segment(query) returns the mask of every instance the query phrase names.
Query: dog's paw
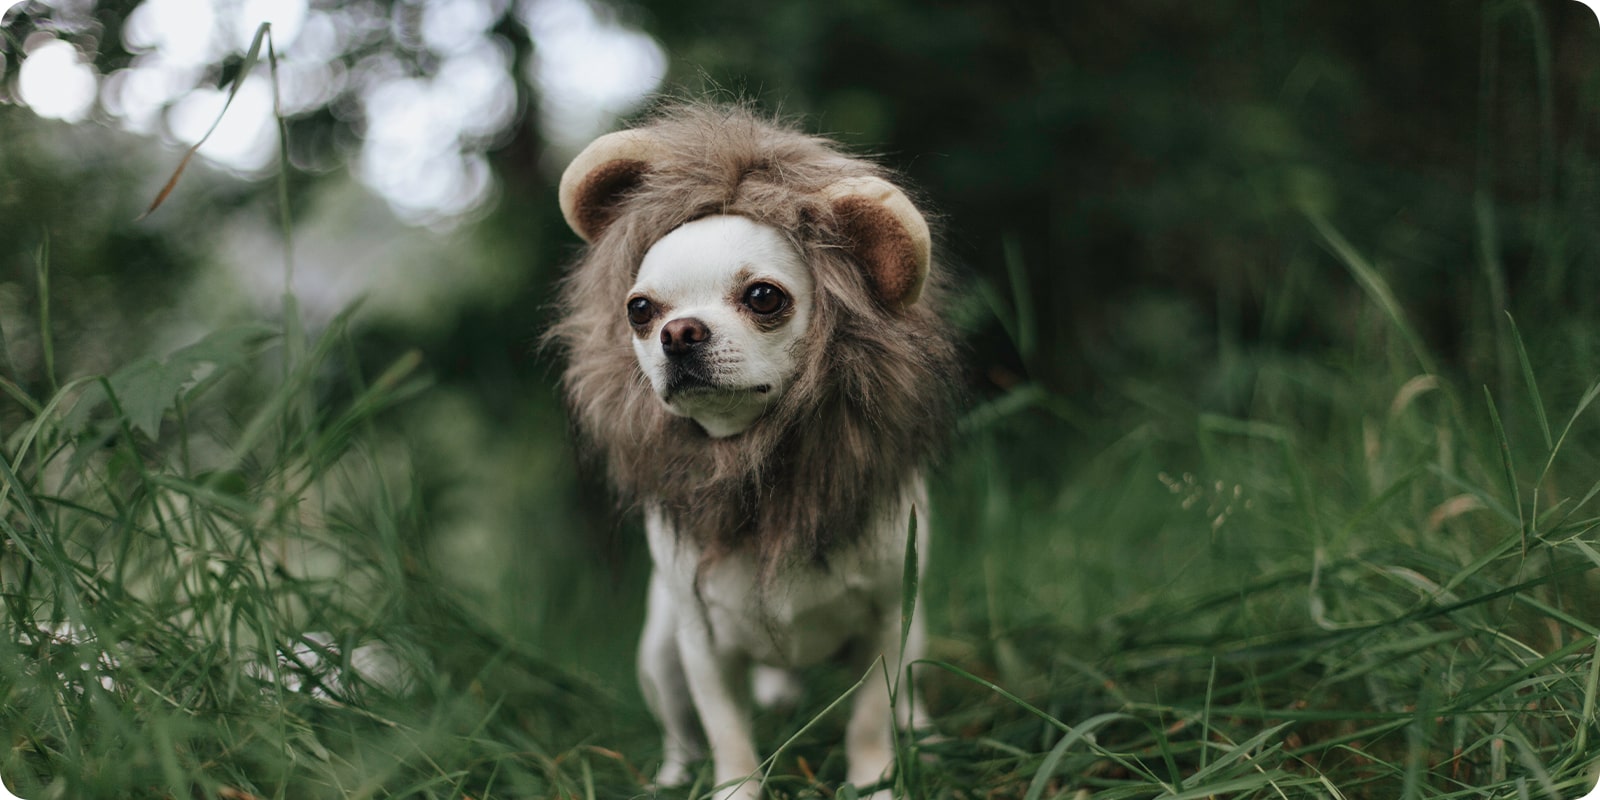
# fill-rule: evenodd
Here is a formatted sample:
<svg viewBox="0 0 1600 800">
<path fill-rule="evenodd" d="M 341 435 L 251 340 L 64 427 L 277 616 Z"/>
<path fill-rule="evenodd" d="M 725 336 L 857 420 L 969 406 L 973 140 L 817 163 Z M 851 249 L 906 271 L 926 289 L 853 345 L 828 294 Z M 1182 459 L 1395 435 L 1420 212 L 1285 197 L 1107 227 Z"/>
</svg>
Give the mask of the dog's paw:
<svg viewBox="0 0 1600 800">
<path fill-rule="evenodd" d="M 689 783 L 692 778 L 692 774 L 686 761 L 668 760 L 661 765 L 650 788 L 674 788 L 683 786 Z"/>
<path fill-rule="evenodd" d="M 760 788 L 759 781 L 752 779 L 725 788 L 717 792 L 714 796 L 715 800 L 760 800 Z"/>
<path fill-rule="evenodd" d="M 760 664 L 752 669 L 752 686 L 753 698 L 760 709 L 785 711 L 791 710 L 797 706 L 802 695 L 803 685 L 798 676 L 792 671 Z"/>
</svg>

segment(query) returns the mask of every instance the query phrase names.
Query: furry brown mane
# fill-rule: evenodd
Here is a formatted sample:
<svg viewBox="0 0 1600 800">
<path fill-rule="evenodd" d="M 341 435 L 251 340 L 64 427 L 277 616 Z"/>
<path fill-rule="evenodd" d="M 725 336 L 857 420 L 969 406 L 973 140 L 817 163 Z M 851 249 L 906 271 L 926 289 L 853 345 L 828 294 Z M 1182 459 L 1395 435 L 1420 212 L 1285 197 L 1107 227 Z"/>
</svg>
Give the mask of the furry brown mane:
<svg viewBox="0 0 1600 800">
<path fill-rule="evenodd" d="M 874 164 L 844 155 L 830 142 L 763 119 L 747 108 L 689 104 L 663 109 L 646 127 L 667 154 L 617 203 L 615 217 L 592 242 L 561 287 L 561 320 L 547 335 L 568 357 L 563 386 L 584 440 L 604 457 L 611 479 L 626 500 L 658 502 L 680 532 L 696 538 L 711 559 L 741 549 L 754 553 L 764 575 L 790 561 L 824 561 L 830 552 L 853 541 L 870 517 L 888 507 L 937 453 L 952 427 L 952 387 L 959 379 L 950 327 L 941 317 L 944 278 L 936 261 L 919 302 L 903 310 L 890 310 L 874 299 L 862 269 L 850 255 L 844 223 L 818 191 L 843 177 L 887 174 Z M 783 397 L 745 432 L 725 439 L 710 439 L 693 421 L 668 414 L 637 364 L 622 306 L 647 248 L 686 222 L 712 214 L 736 214 L 774 226 L 787 234 L 815 274 L 815 303 L 803 366 Z"/>
</svg>

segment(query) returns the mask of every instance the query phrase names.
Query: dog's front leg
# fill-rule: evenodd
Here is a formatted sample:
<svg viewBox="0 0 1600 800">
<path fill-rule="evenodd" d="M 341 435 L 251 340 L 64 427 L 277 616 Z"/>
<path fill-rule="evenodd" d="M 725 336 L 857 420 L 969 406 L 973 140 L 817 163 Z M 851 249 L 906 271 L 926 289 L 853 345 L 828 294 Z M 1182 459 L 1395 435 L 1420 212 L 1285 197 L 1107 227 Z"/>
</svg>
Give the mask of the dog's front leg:
<svg viewBox="0 0 1600 800">
<path fill-rule="evenodd" d="M 894 755 L 893 728 L 895 721 L 895 711 L 889 688 L 900 662 L 900 646 L 898 626 L 893 632 L 883 631 L 871 640 L 863 655 L 871 660 L 872 668 L 865 684 L 857 692 L 846 731 L 845 742 L 848 764 L 847 777 L 849 782 L 859 789 L 877 783 L 889 774 Z M 869 800 L 889 800 L 891 793 L 886 789 L 870 795 Z M 906 701 L 902 693 L 900 702 Z"/>
<path fill-rule="evenodd" d="M 877 634 L 869 639 L 862 655 L 874 666 L 866 684 L 858 691 L 846 730 L 846 747 L 848 759 L 847 779 L 859 789 L 876 783 L 888 776 L 894 760 L 893 728 L 897 725 L 904 730 L 914 730 L 928 724 L 929 717 L 914 689 L 908 665 L 924 656 L 926 635 L 919 603 L 901 651 L 901 619 L 897 601 L 879 623 Z M 890 800 L 892 793 L 888 788 L 869 795 L 868 800 Z M 890 685 L 896 686 L 896 695 L 891 699 Z"/>
<path fill-rule="evenodd" d="M 658 786 L 675 787 L 688 783 L 691 777 L 690 764 L 704 755 L 701 730 L 688 688 L 678 641 L 679 613 L 665 578 L 657 571 L 651 575 L 646 621 L 638 650 L 638 671 L 642 692 L 649 707 L 663 727 L 663 761 L 655 779 Z"/>
<path fill-rule="evenodd" d="M 712 755 L 715 784 L 729 784 L 714 796 L 719 800 L 758 800 L 760 777 L 756 774 L 759 764 L 753 733 L 748 658 L 734 651 L 717 650 L 702 618 L 690 612 L 679 626 L 679 647 L 690 692 L 707 738 Z"/>
<path fill-rule="evenodd" d="M 893 715 L 890 695 L 881 670 L 875 668 L 865 684 L 857 693 L 846 731 L 845 742 L 848 760 L 847 780 L 858 788 L 869 786 L 887 776 L 893 761 Z M 869 800 L 889 800 L 891 794 L 887 789 L 870 795 Z M 886 663 L 891 674 L 895 666 L 892 660 Z"/>
</svg>

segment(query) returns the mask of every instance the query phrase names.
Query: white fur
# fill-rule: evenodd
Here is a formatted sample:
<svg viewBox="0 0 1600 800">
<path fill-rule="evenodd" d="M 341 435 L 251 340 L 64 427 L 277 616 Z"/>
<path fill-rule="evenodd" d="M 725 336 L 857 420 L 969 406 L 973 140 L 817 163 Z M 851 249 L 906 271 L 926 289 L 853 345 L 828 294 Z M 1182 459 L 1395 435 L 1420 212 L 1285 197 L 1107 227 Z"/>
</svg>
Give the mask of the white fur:
<svg viewBox="0 0 1600 800">
<path fill-rule="evenodd" d="M 857 691 L 845 734 L 849 781 L 860 788 L 885 778 L 893 762 L 893 726 L 921 727 L 928 719 L 920 704 L 905 698 L 892 708 L 888 683 L 898 685 L 903 666 L 923 657 L 925 636 L 919 610 L 901 652 L 901 593 L 909 515 L 926 520 L 926 492 L 919 478 L 892 504 L 873 517 L 870 529 L 844 550 L 830 554 L 826 566 L 789 567 L 761 587 L 754 558 L 740 551 L 721 557 L 703 570 L 698 537 L 679 534 L 658 507 L 646 502 L 646 528 L 654 566 L 638 663 L 642 692 L 664 729 L 663 761 L 656 783 L 679 786 L 691 779 L 690 764 L 710 749 L 717 800 L 754 800 L 760 795 L 759 757 L 752 731 L 752 670 L 756 674 L 755 699 L 779 703 L 798 695 L 797 670 L 848 652 L 857 672 L 883 664 Z M 735 216 L 712 216 L 686 224 L 657 242 L 644 257 L 632 296 L 645 296 L 666 309 L 633 344 L 640 364 L 659 394 L 663 389 L 666 362 L 659 331 L 669 320 L 693 316 L 708 325 L 723 391 L 664 402 L 673 413 L 694 418 L 712 436 L 733 436 L 748 427 L 791 381 L 805 337 L 813 300 L 813 278 L 793 247 L 776 228 Z M 782 326 L 764 332 L 734 305 L 752 281 L 772 282 L 790 295 L 795 312 Z M 926 552 L 926 525 L 918 525 L 919 575 Z M 882 790 L 872 800 L 889 800 L 890 791 Z M 745 387 L 770 386 L 763 394 Z"/>
<path fill-rule="evenodd" d="M 892 513 L 878 519 L 869 533 L 849 550 L 834 554 L 827 568 L 805 567 L 780 573 L 762 596 L 756 584 L 756 564 L 742 553 L 722 558 L 700 575 L 700 550 L 654 508 L 647 511 L 646 528 L 655 570 L 651 579 L 649 608 L 639 650 L 639 674 L 646 698 L 664 728 L 663 763 L 656 780 L 663 785 L 679 785 L 690 779 L 689 764 L 703 754 L 702 741 L 709 741 L 715 785 L 727 785 L 716 797 L 721 800 L 758 798 L 760 757 L 752 734 L 752 667 L 759 684 L 795 679 L 794 670 L 827 660 L 849 647 L 851 669 L 874 672 L 857 692 L 845 736 L 849 782 L 869 786 L 887 775 L 893 760 L 892 727 L 920 728 L 929 720 L 919 701 L 908 702 L 904 692 L 894 709 L 878 659 L 891 677 L 924 654 L 925 634 L 919 609 L 901 653 L 901 591 L 906 531 L 913 507 L 924 520 L 925 500 L 920 482 Z M 918 554 L 927 553 L 925 527 L 919 525 Z M 874 793 L 873 800 L 888 800 L 889 791 Z M 699 574 L 699 599 L 694 587 Z"/>
<path fill-rule="evenodd" d="M 712 331 L 710 357 L 718 363 L 718 378 L 727 391 L 699 392 L 663 400 L 671 413 L 695 419 L 711 436 L 724 437 L 743 432 L 780 393 L 795 369 L 809 324 L 813 279 L 798 253 L 776 228 L 738 216 L 716 215 L 692 221 L 667 234 L 646 252 L 630 296 L 644 296 L 668 311 L 656 318 L 646 335 L 633 337 L 635 355 L 659 396 L 665 389 L 666 356 L 659 339 L 663 325 L 675 319 L 698 318 Z M 778 329 L 764 333 L 736 305 L 745 287 L 756 282 L 772 283 L 784 291 L 795 305 L 794 314 Z"/>
</svg>

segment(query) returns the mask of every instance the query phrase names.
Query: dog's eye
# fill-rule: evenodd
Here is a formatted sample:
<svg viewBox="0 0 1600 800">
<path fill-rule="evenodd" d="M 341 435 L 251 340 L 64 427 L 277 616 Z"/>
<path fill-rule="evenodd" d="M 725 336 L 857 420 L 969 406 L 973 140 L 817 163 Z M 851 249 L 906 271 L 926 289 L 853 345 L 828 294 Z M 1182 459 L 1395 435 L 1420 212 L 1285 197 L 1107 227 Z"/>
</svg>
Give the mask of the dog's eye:
<svg viewBox="0 0 1600 800">
<path fill-rule="evenodd" d="M 754 312 L 761 315 L 772 315 L 784 309 L 788 303 L 788 298 L 779 288 L 767 283 L 757 283 L 752 285 L 746 290 L 743 300 L 744 304 Z"/>
<path fill-rule="evenodd" d="M 632 325 L 641 327 L 649 323 L 655 315 L 655 307 L 649 300 L 643 297 L 636 297 L 627 302 L 627 311 L 629 320 Z"/>
</svg>

